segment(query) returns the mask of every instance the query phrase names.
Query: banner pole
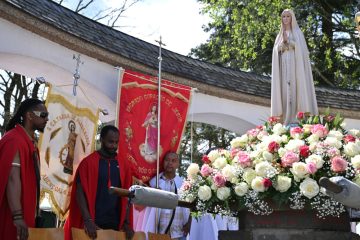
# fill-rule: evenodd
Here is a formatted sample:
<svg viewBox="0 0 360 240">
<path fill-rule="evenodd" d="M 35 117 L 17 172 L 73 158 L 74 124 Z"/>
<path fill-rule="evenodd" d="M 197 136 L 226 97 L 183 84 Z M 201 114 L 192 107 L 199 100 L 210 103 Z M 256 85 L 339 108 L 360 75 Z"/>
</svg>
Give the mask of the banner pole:
<svg viewBox="0 0 360 240">
<path fill-rule="evenodd" d="M 115 121 L 114 125 L 118 128 L 119 124 L 119 118 L 120 106 L 121 88 L 122 80 L 125 70 L 123 68 L 119 67 L 115 67 L 115 68 L 118 72 L 117 79 L 118 83 L 117 88 L 117 95 L 116 108 L 116 112 Z"/>
</svg>

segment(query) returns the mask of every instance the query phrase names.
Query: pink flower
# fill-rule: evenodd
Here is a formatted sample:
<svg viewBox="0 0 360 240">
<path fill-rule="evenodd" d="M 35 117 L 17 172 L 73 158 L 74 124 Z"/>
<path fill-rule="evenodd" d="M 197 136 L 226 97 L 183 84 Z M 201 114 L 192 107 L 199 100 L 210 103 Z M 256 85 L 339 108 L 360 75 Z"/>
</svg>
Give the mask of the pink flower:
<svg viewBox="0 0 360 240">
<path fill-rule="evenodd" d="M 202 157 L 202 161 L 206 164 L 212 163 L 211 162 L 208 156 L 207 155 L 203 155 Z"/>
<path fill-rule="evenodd" d="M 348 134 L 346 135 L 345 135 L 343 139 L 345 143 L 354 142 L 355 142 L 356 138 L 353 136 L 349 134 Z"/>
<path fill-rule="evenodd" d="M 298 162 L 299 161 L 299 157 L 297 153 L 296 155 L 294 152 L 289 151 L 284 154 L 284 155 L 281 159 L 281 163 L 283 167 L 291 167 L 294 162 Z"/>
<path fill-rule="evenodd" d="M 186 191 L 190 189 L 191 187 L 191 183 L 189 181 L 185 181 L 182 186 L 181 188 Z"/>
<path fill-rule="evenodd" d="M 264 128 L 265 127 L 261 125 L 257 125 L 259 126 L 256 126 L 256 129 L 260 130 L 261 132 Z"/>
<path fill-rule="evenodd" d="M 243 151 L 239 151 L 237 155 L 238 162 L 241 166 L 245 168 L 246 167 L 252 166 L 250 165 L 252 164 L 250 156 L 245 152 Z"/>
<path fill-rule="evenodd" d="M 332 122 L 335 118 L 335 116 L 329 115 L 325 116 L 324 115 L 324 120 L 328 122 Z"/>
<path fill-rule="evenodd" d="M 264 178 L 262 181 L 264 187 L 267 188 L 271 187 L 272 185 L 272 181 L 268 178 Z"/>
<path fill-rule="evenodd" d="M 317 125 L 313 125 L 311 129 L 312 134 L 316 134 L 317 135 L 321 138 L 325 137 L 328 133 L 328 129 L 324 126 L 321 124 L 315 124 Z"/>
<path fill-rule="evenodd" d="M 213 170 L 208 164 L 204 164 L 201 168 L 201 171 L 200 172 L 203 177 L 206 177 L 210 175 L 213 171 Z"/>
<path fill-rule="evenodd" d="M 300 120 L 304 119 L 305 115 L 305 113 L 303 112 L 298 112 L 297 115 L 297 119 Z"/>
<path fill-rule="evenodd" d="M 299 150 L 300 156 L 305 158 L 309 156 L 310 153 L 309 148 L 307 145 L 302 145 L 304 146 L 300 146 Z"/>
<path fill-rule="evenodd" d="M 268 122 L 273 125 L 274 124 L 278 123 L 280 120 L 280 118 L 275 116 L 270 117 L 268 118 Z"/>
<path fill-rule="evenodd" d="M 333 170 L 335 172 L 342 172 L 346 170 L 348 163 L 346 160 L 339 156 L 336 156 L 331 159 L 331 170 Z"/>
<path fill-rule="evenodd" d="M 327 154 L 331 157 L 335 157 L 335 156 L 339 155 L 340 152 L 339 151 L 337 148 L 331 148 L 327 150 Z"/>
<path fill-rule="evenodd" d="M 277 142 L 273 141 L 269 143 L 268 148 L 269 152 L 273 153 L 279 151 L 277 150 L 281 147 L 280 146 Z"/>
<path fill-rule="evenodd" d="M 296 135 L 297 134 L 301 135 L 303 133 L 303 129 L 300 127 L 293 127 L 292 129 L 291 127 L 290 134 L 292 138 L 293 136 L 293 139 Z"/>
<path fill-rule="evenodd" d="M 252 129 L 247 131 L 247 135 L 251 136 L 252 137 L 256 137 L 258 135 L 259 131 L 259 129 Z"/>
<path fill-rule="evenodd" d="M 216 186 L 220 188 L 221 187 L 225 186 L 226 180 L 226 178 L 219 172 L 214 176 L 213 180 Z"/>
<path fill-rule="evenodd" d="M 311 174 L 313 174 L 318 170 L 316 166 L 316 163 L 312 162 L 310 162 L 306 164 L 306 170 Z"/>
<path fill-rule="evenodd" d="M 233 158 L 234 158 L 240 150 L 238 148 L 235 148 L 231 149 L 230 154 L 232 159 Z"/>
</svg>

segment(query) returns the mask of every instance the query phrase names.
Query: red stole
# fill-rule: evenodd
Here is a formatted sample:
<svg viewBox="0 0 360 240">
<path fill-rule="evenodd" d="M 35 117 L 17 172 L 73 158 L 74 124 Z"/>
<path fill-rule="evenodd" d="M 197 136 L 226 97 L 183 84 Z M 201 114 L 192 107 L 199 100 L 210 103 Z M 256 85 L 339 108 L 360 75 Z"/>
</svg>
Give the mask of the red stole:
<svg viewBox="0 0 360 240">
<path fill-rule="evenodd" d="M 95 208 L 96 198 L 98 179 L 98 168 L 99 164 L 100 156 L 98 152 L 94 152 L 82 160 L 76 172 L 74 179 L 74 183 L 71 192 L 70 206 L 70 210 L 69 215 L 66 221 L 64 229 L 65 235 L 65 240 L 71 240 L 71 227 L 80 228 L 84 227 L 83 220 L 80 209 L 77 203 L 76 196 L 76 191 L 77 187 L 76 180 L 78 175 L 80 174 L 80 179 L 82 187 L 86 197 L 90 215 L 93 220 L 95 217 Z M 131 169 L 126 165 L 125 160 L 121 160 L 117 156 L 120 170 L 121 187 L 126 189 L 130 187 L 132 178 L 131 173 Z M 123 224 L 125 219 L 127 202 L 128 198 L 121 198 L 121 208 L 120 223 L 119 230 Z M 130 213 L 130 223 L 132 223 L 132 213 Z"/>
<path fill-rule="evenodd" d="M 33 158 L 33 153 L 38 150 L 34 146 L 34 145 L 25 131 L 20 125 L 16 125 L 16 127 L 6 133 L 0 141 L 0 239 L 16 239 L 16 229 L 13 223 L 12 216 L 8 203 L 8 200 L 6 196 L 6 188 L 12 165 L 16 152 L 19 152 L 21 168 L 20 167 L 21 181 L 21 202 L 24 220 L 29 227 L 35 227 L 36 197 L 36 179 Z"/>
</svg>

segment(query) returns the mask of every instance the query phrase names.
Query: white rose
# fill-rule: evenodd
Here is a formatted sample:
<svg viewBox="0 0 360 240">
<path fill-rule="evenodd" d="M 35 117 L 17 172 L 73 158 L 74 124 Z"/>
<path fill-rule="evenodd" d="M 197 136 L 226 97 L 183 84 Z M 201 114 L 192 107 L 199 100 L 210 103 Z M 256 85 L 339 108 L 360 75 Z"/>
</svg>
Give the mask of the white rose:
<svg viewBox="0 0 360 240">
<path fill-rule="evenodd" d="M 311 135 L 307 138 L 307 139 L 310 144 L 315 143 L 317 143 L 319 140 L 319 136 L 317 134 L 313 134 Z"/>
<path fill-rule="evenodd" d="M 309 149 L 311 152 L 315 152 L 316 148 L 317 148 L 318 142 L 314 142 L 309 145 Z"/>
<path fill-rule="evenodd" d="M 317 169 L 323 168 L 322 167 L 324 163 L 324 161 L 322 157 L 322 156 L 314 154 L 313 154 L 309 156 L 307 156 L 309 157 L 305 159 L 305 162 L 308 163 L 312 162 L 315 163 Z"/>
<path fill-rule="evenodd" d="M 230 195 L 230 189 L 227 187 L 220 187 L 222 188 L 218 188 L 217 191 L 217 195 L 218 199 L 222 200 L 226 200 Z"/>
<path fill-rule="evenodd" d="M 219 157 L 220 157 L 219 151 L 217 150 L 212 150 L 208 155 L 209 160 L 212 162 L 213 162 Z"/>
<path fill-rule="evenodd" d="M 236 195 L 240 196 L 244 196 L 248 191 L 248 184 L 244 182 L 240 182 L 242 183 L 237 184 L 234 189 Z"/>
<path fill-rule="evenodd" d="M 198 190 L 198 195 L 199 199 L 203 201 L 207 201 L 211 198 L 212 194 L 211 188 L 209 186 L 203 185 L 205 186 L 200 186 Z"/>
<path fill-rule="evenodd" d="M 259 158 L 260 154 L 260 152 L 255 150 L 255 151 L 250 152 L 250 154 L 249 155 L 252 160 Z"/>
<path fill-rule="evenodd" d="M 356 129 L 351 129 L 347 132 L 350 134 L 355 137 L 359 137 L 360 135 L 360 130 Z"/>
<path fill-rule="evenodd" d="M 351 164 L 352 164 L 354 168 L 359 169 L 360 167 L 360 155 L 357 155 L 351 158 Z"/>
<path fill-rule="evenodd" d="M 220 157 L 216 159 L 213 163 L 214 168 L 220 169 L 224 168 L 227 164 L 227 159 L 223 157 Z"/>
<path fill-rule="evenodd" d="M 356 175 L 354 179 L 352 181 L 358 185 L 360 188 L 360 175 Z"/>
<path fill-rule="evenodd" d="M 247 169 L 244 169 L 243 175 L 243 179 L 250 185 L 252 181 L 256 176 L 256 173 L 254 169 L 250 168 L 245 168 Z"/>
<path fill-rule="evenodd" d="M 195 163 L 191 163 L 187 169 L 187 172 L 188 178 L 193 179 L 195 179 L 199 171 L 200 171 L 199 166 L 199 165 Z"/>
<path fill-rule="evenodd" d="M 192 194 L 188 194 L 185 199 L 186 202 L 188 202 L 192 203 L 195 199 L 195 198 Z"/>
<path fill-rule="evenodd" d="M 297 139 L 292 139 L 285 145 L 285 149 L 289 151 L 296 152 L 298 152 L 300 147 L 301 146 L 305 145 L 305 142 L 303 140 Z"/>
<path fill-rule="evenodd" d="M 248 141 L 248 137 L 247 134 L 243 134 L 241 137 L 237 137 L 233 139 L 230 143 L 232 148 L 237 148 L 245 146 Z"/>
<path fill-rule="evenodd" d="M 231 166 L 227 164 L 222 170 L 221 173 L 222 171 L 222 175 L 227 179 L 225 180 L 232 181 L 233 178 L 235 178 L 235 171 L 234 167 Z"/>
<path fill-rule="evenodd" d="M 269 162 L 271 162 L 273 159 L 273 154 L 267 151 L 264 151 L 262 154 L 263 159 Z"/>
<path fill-rule="evenodd" d="M 255 167 L 255 171 L 258 176 L 271 178 L 271 177 L 275 176 L 276 172 L 276 170 L 269 162 L 265 161 L 258 163 Z"/>
<path fill-rule="evenodd" d="M 303 128 L 305 134 L 309 134 L 311 131 L 312 125 L 310 124 L 305 124 L 304 123 Z"/>
<path fill-rule="evenodd" d="M 263 178 L 259 176 L 257 176 L 252 180 L 251 184 L 251 188 L 256 191 L 259 192 L 264 192 L 266 189 L 263 183 Z"/>
<path fill-rule="evenodd" d="M 351 157 L 355 157 L 353 156 L 360 154 L 360 147 L 358 143 L 359 142 L 351 142 L 347 143 L 344 147 L 344 152 L 347 156 Z"/>
<path fill-rule="evenodd" d="M 277 191 L 282 192 L 286 192 L 291 186 L 292 179 L 286 176 L 280 176 L 282 175 L 278 176 L 277 175 L 276 183 L 275 181 L 274 187 Z"/>
<path fill-rule="evenodd" d="M 306 178 L 300 185 L 300 192 L 306 197 L 310 199 L 314 197 L 318 194 L 320 189 L 319 186 L 316 181 L 310 178 Z"/>
<path fill-rule="evenodd" d="M 324 141 L 324 143 L 332 147 L 334 147 L 338 149 L 340 149 L 342 146 L 341 140 L 340 142 L 336 137 L 330 137 L 328 136 Z M 335 132 L 337 132 L 336 130 Z"/>
<path fill-rule="evenodd" d="M 343 135 L 340 131 L 333 130 L 329 131 L 329 132 L 327 136 L 330 137 L 334 137 L 338 140 L 341 141 L 343 137 Z"/>
<path fill-rule="evenodd" d="M 257 135 L 257 139 L 262 140 L 266 135 L 267 137 L 267 132 L 263 131 L 262 131 Z"/>
<path fill-rule="evenodd" d="M 298 180 L 305 178 L 308 174 L 308 172 L 306 168 L 306 164 L 302 162 L 295 162 L 294 164 L 293 162 L 292 168 L 290 170 L 293 174 L 295 178 L 295 180 L 300 179 Z"/>
<path fill-rule="evenodd" d="M 222 156 L 227 157 L 225 158 L 229 158 L 231 155 L 229 151 L 224 149 L 220 149 L 222 150 L 219 150 L 219 154 Z"/>
<path fill-rule="evenodd" d="M 285 148 L 279 148 L 278 153 L 280 158 L 284 156 L 287 151 Z"/>
<path fill-rule="evenodd" d="M 345 129 L 347 124 L 345 123 L 347 122 L 342 122 L 340 125 L 341 128 Z"/>
<path fill-rule="evenodd" d="M 273 129 L 272 129 L 274 134 L 279 135 L 279 136 L 286 132 L 286 128 L 280 123 L 278 123 L 274 125 Z"/>
<path fill-rule="evenodd" d="M 283 143 L 287 143 L 289 140 L 289 139 L 287 135 L 283 135 L 281 136 L 281 140 Z"/>
</svg>

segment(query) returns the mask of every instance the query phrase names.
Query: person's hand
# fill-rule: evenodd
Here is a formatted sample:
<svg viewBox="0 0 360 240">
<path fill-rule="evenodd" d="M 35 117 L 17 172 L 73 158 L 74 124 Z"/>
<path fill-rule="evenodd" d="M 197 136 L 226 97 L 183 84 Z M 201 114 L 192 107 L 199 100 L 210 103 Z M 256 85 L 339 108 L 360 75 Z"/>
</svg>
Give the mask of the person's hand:
<svg viewBox="0 0 360 240">
<path fill-rule="evenodd" d="M 84 228 L 85 232 L 91 239 L 95 239 L 97 238 L 97 234 L 96 230 L 99 229 L 96 225 L 92 219 L 88 219 L 84 221 Z"/>
<path fill-rule="evenodd" d="M 13 221 L 17 231 L 17 240 L 27 240 L 29 235 L 28 231 L 28 227 L 24 220 L 22 219 L 18 219 Z"/>
</svg>

